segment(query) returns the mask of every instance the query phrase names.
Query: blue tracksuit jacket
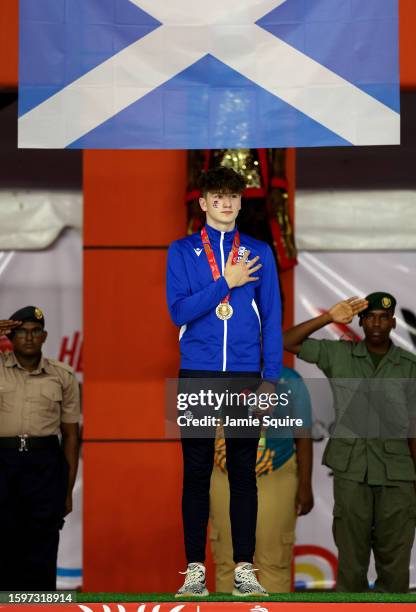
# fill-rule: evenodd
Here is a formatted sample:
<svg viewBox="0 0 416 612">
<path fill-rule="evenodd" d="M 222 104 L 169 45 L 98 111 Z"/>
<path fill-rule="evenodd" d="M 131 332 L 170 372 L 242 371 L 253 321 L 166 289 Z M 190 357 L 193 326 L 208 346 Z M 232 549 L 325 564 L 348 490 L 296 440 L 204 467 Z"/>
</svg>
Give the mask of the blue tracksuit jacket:
<svg viewBox="0 0 416 612">
<path fill-rule="evenodd" d="M 168 252 L 167 279 L 167 298 L 170 314 L 174 323 L 181 328 L 179 334 L 182 369 L 224 371 L 262 372 L 265 379 L 277 382 L 282 363 L 281 303 L 275 261 L 269 245 L 244 234 L 240 234 L 239 260 L 247 248 L 250 252 L 249 260 L 258 255 L 263 266 L 254 276 L 259 276 L 260 280 L 232 289 L 230 301 L 235 314 L 228 320 L 222 321 L 216 316 L 215 308 L 230 291 L 223 275 L 215 283 L 203 246 L 201 236 L 199 232 L 172 243 Z M 219 269 L 223 273 L 236 231 L 221 232 L 207 225 L 207 230 Z"/>
</svg>

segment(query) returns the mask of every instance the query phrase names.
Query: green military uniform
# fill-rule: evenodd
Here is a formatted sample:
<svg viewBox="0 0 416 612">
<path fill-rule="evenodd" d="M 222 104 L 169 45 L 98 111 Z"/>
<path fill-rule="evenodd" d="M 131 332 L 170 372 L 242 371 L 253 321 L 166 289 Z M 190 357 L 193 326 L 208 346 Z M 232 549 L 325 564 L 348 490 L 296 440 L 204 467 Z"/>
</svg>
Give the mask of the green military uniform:
<svg viewBox="0 0 416 612">
<path fill-rule="evenodd" d="M 329 440 L 322 462 L 334 471 L 334 511 L 333 532 L 339 555 L 337 591 L 360 592 L 368 589 L 367 574 L 371 550 L 374 554 L 377 574 L 376 590 L 387 592 L 404 592 L 408 590 L 410 557 L 414 536 L 416 513 L 416 496 L 414 486 L 416 474 L 407 439 L 409 421 L 416 416 L 416 356 L 392 344 L 382 359 L 376 365 L 364 341 L 358 342 L 307 339 L 302 344 L 299 357 L 307 362 L 316 364 L 330 380 L 333 392 L 336 417 L 335 435 Z M 353 406 L 365 379 L 376 379 L 366 382 L 377 384 L 384 380 L 382 392 L 386 417 L 396 420 L 393 437 L 376 437 L 373 432 L 366 438 L 361 437 L 360 426 L 354 433 L 346 408 Z"/>
</svg>

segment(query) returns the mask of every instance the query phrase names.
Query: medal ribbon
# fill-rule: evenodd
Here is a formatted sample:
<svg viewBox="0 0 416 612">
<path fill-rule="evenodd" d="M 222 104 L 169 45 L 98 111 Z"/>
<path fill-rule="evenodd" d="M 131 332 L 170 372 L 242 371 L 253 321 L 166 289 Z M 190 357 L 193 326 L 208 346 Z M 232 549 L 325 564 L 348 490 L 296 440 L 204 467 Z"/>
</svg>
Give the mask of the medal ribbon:
<svg viewBox="0 0 416 612">
<path fill-rule="evenodd" d="M 217 281 L 221 276 L 210 241 L 208 234 L 204 226 L 201 231 L 201 236 L 203 245 L 210 267 L 214 280 Z M 234 237 L 232 248 L 232 265 L 236 264 L 238 256 L 238 251 L 240 244 L 240 238 L 238 230 L 237 230 Z M 230 299 L 231 294 L 229 293 L 220 303 L 228 303 Z"/>
</svg>

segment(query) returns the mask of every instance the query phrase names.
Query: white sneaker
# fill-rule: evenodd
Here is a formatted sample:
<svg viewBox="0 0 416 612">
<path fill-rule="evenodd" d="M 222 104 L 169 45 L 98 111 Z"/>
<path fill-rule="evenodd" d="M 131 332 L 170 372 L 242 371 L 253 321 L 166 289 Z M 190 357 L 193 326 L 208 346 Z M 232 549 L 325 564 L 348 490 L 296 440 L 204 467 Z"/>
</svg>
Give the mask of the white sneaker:
<svg viewBox="0 0 416 612">
<path fill-rule="evenodd" d="M 234 588 L 232 594 L 234 596 L 246 597 L 251 596 L 258 596 L 267 597 L 268 595 L 267 591 L 260 585 L 255 574 L 256 570 L 251 563 L 246 563 L 235 568 L 234 573 Z"/>
<path fill-rule="evenodd" d="M 186 575 L 185 580 L 183 585 L 176 593 L 175 597 L 205 597 L 209 595 L 207 588 L 206 590 L 205 566 L 198 563 L 189 563 L 186 572 L 179 572 Z"/>
</svg>

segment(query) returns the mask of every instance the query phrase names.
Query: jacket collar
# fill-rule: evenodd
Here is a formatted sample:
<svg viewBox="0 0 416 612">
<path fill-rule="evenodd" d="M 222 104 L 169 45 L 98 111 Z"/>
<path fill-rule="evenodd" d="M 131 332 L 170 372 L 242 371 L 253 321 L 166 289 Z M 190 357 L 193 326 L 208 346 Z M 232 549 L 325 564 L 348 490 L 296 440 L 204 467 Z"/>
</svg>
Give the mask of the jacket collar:
<svg viewBox="0 0 416 612">
<path fill-rule="evenodd" d="M 15 367 L 19 369 L 26 370 L 20 364 L 17 359 L 13 352 L 9 352 L 6 356 L 5 363 L 5 367 L 11 368 Z M 32 374 L 38 374 L 43 371 L 48 373 L 48 363 L 46 358 L 42 355 L 37 369 L 29 373 Z"/>
<path fill-rule="evenodd" d="M 211 242 L 220 242 L 222 234 L 224 237 L 224 241 L 229 242 L 233 242 L 237 229 L 237 225 L 232 231 L 226 232 L 222 232 L 212 227 L 206 223 L 205 226 L 208 236 Z"/>
<path fill-rule="evenodd" d="M 389 360 L 396 365 L 400 363 L 400 353 L 399 349 L 395 346 L 393 342 L 391 342 L 390 348 L 388 352 L 386 353 L 385 358 Z M 366 356 L 370 357 L 368 349 L 366 344 L 364 340 L 362 340 L 355 345 L 352 352 L 354 356 L 361 357 L 366 357 Z"/>
</svg>

